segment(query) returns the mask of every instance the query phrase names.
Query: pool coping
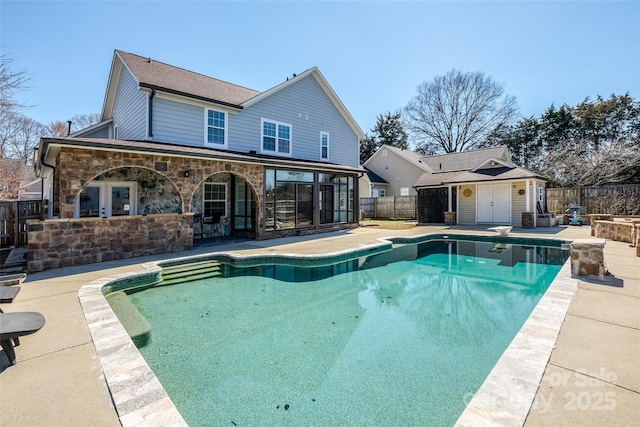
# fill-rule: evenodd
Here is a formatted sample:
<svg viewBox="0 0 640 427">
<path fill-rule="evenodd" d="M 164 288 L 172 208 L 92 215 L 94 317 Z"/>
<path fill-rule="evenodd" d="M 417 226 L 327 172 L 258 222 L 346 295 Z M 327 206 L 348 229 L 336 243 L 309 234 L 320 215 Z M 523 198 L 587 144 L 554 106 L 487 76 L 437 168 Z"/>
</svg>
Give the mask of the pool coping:
<svg viewBox="0 0 640 427">
<path fill-rule="evenodd" d="M 92 340 L 119 418 L 123 427 L 146 425 L 187 426 L 187 424 L 110 307 L 102 291 L 120 281 L 136 281 L 143 277 L 160 276 L 162 266 L 222 256 L 249 262 L 266 259 L 281 258 L 298 261 L 302 264 L 319 258 L 339 262 L 389 250 L 394 243 L 417 243 L 429 240 L 440 233 L 428 233 L 420 236 L 380 238 L 378 243 L 336 252 L 307 255 L 285 253 L 262 255 L 248 255 L 227 251 L 215 252 L 210 254 L 179 257 L 169 260 L 144 263 L 141 270 L 99 279 L 86 284 L 78 290 L 78 296 Z M 469 402 L 456 423 L 457 426 L 484 425 L 523 425 L 531 407 L 573 296 L 577 290 L 578 280 L 571 275 L 571 261 L 569 257 L 549 287 L 475 395 L 461 397 Z M 478 237 L 482 235 L 445 233 L 450 239 L 461 236 Z M 560 241 L 566 243 L 567 239 L 537 238 L 527 238 L 536 241 Z"/>
</svg>

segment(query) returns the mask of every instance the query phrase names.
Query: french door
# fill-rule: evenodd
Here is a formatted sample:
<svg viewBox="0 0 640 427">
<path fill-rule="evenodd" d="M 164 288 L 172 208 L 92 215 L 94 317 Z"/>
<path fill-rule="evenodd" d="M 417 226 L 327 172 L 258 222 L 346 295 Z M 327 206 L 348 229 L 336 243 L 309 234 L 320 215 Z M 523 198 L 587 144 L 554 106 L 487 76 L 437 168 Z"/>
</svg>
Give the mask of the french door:
<svg viewBox="0 0 640 427">
<path fill-rule="evenodd" d="M 510 188 L 509 184 L 490 184 L 486 185 L 477 185 L 477 223 L 500 223 L 509 224 L 511 221 L 511 205 Z"/>
<path fill-rule="evenodd" d="M 76 211 L 76 217 L 104 217 L 136 215 L 136 182 L 95 182 L 88 184 L 79 196 L 75 207 Z"/>
</svg>

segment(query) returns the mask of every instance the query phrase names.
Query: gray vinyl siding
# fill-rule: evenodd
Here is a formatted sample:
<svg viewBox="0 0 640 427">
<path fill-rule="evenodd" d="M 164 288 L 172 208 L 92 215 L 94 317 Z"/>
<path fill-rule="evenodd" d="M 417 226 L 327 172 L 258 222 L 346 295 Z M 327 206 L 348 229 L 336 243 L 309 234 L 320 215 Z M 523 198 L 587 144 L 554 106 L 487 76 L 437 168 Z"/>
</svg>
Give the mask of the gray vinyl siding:
<svg viewBox="0 0 640 427">
<path fill-rule="evenodd" d="M 415 195 L 417 194 L 413 186 L 416 182 L 426 171 L 420 168 L 391 150 L 387 150 L 387 156 L 383 155 L 385 149 L 383 148 L 381 152 L 375 154 L 367 163 L 367 168 L 386 181 L 389 185 L 386 187 L 386 196 L 401 196 L 401 189 L 405 187 L 409 188 L 409 195 Z"/>
<path fill-rule="evenodd" d="M 291 125 L 292 148 L 291 158 L 317 161 L 321 161 L 321 132 L 327 132 L 329 136 L 329 157 L 328 162 L 355 167 L 359 167 L 359 138 L 340 113 L 313 76 L 309 76 L 236 113 L 227 113 L 228 150 L 242 152 L 261 152 L 261 119 L 267 119 Z M 166 142 L 200 147 L 204 146 L 205 108 L 156 96 L 152 102 L 152 140 L 160 142 Z M 120 126 L 119 122 L 118 137 L 123 138 Z"/>
<path fill-rule="evenodd" d="M 152 100 L 153 108 L 153 126 L 152 130 L 153 134 L 153 140 L 200 147 L 204 146 L 204 108 L 197 106 L 178 102 L 161 98 L 157 96 Z"/>
<path fill-rule="evenodd" d="M 110 127 L 106 126 L 95 130 L 81 135 L 82 138 L 109 138 L 109 128 Z"/>
<path fill-rule="evenodd" d="M 526 212 L 526 195 L 520 195 L 518 190 L 522 190 L 526 192 L 526 186 L 524 181 L 519 182 L 513 182 L 511 186 L 512 212 L 512 225 L 518 227 L 522 227 L 522 212 Z"/>
<path fill-rule="evenodd" d="M 147 96 L 146 92 L 140 90 L 137 82 L 130 72 L 125 68 L 123 68 L 116 93 L 113 116 L 114 120 L 114 126 L 117 126 L 117 139 L 140 140 L 146 139 L 146 118 Z"/>
<path fill-rule="evenodd" d="M 229 149 L 244 152 L 254 150 L 259 153 L 261 149 L 261 118 L 289 124 L 292 128 L 292 158 L 320 161 L 320 131 L 329 133 L 329 162 L 355 167 L 359 167 L 359 139 L 313 76 L 308 76 L 303 79 L 250 106 L 236 115 L 229 115 Z"/>
<path fill-rule="evenodd" d="M 461 185 L 457 192 L 458 196 L 457 215 L 458 224 L 465 225 L 471 225 L 476 223 L 476 202 L 477 190 L 476 185 Z M 465 197 L 463 192 L 467 188 L 471 190 L 471 194 L 469 197 Z"/>
<path fill-rule="evenodd" d="M 42 191 L 43 189 L 42 200 L 49 200 L 48 217 L 46 218 L 52 218 L 53 212 L 54 211 L 53 206 L 54 202 L 53 197 L 54 175 L 55 174 L 51 174 L 48 178 L 43 178 Z"/>
</svg>

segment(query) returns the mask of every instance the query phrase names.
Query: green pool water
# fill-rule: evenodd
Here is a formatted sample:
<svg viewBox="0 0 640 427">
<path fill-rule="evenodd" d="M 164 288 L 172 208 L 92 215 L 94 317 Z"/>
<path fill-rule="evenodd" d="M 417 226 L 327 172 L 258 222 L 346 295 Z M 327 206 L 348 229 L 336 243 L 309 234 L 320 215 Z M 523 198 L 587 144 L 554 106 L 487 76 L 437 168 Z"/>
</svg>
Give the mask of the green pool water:
<svg viewBox="0 0 640 427">
<path fill-rule="evenodd" d="M 400 246 L 390 252 L 325 267 L 274 265 L 240 268 L 224 263 L 219 277 L 169 286 L 158 286 L 128 296 L 152 327 L 151 339 L 140 351 L 190 426 L 330 426 L 453 425 L 531 312 L 566 260 L 567 252 L 557 248 L 453 240 Z"/>
</svg>

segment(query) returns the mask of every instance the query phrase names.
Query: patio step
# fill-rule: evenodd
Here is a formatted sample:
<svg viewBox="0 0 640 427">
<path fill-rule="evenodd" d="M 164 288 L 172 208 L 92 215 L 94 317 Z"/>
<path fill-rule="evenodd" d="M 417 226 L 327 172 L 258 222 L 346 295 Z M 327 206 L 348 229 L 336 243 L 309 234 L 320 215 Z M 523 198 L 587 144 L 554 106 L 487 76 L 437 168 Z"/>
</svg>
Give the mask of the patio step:
<svg viewBox="0 0 640 427">
<path fill-rule="evenodd" d="M 132 303 L 127 295 L 124 291 L 118 291 L 105 296 L 109 304 L 132 340 L 137 347 L 141 347 L 147 344 L 150 338 L 151 332 L 151 326 L 144 317 Z"/>
<path fill-rule="evenodd" d="M 167 285 L 211 278 L 212 277 L 219 277 L 221 274 L 219 261 L 205 261 L 168 267 L 163 267 L 162 276 L 163 279 L 161 285 Z"/>
</svg>

